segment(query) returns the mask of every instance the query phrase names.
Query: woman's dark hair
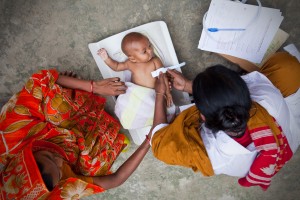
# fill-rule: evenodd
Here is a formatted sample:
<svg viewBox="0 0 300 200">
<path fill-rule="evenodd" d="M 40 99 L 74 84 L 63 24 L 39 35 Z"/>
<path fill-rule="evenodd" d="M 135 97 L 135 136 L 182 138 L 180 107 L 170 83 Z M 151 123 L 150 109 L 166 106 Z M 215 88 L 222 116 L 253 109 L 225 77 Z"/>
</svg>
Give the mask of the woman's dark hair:
<svg viewBox="0 0 300 200">
<path fill-rule="evenodd" d="M 37 161 L 38 162 L 36 162 L 40 172 L 43 180 L 48 190 L 51 191 L 55 188 L 54 187 L 52 176 L 50 174 L 46 173 L 43 172 L 44 168 L 43 164 L 41 164 L 41 163 Z"/>
<path fill-rule="evenodd" d="M 220 130 L 238 133 L 245 130 L 249 116 L 249 111 L 251 107 L 251 102 L 249 90 L 246 84 L 239 74 L 221 65 L 216 65 L 206 69 L 205 71 L 197 75 L 193 82 L 193 94 L 196 106 L 205 117 L 205 126 L 215 132 Z"/>
</svg>

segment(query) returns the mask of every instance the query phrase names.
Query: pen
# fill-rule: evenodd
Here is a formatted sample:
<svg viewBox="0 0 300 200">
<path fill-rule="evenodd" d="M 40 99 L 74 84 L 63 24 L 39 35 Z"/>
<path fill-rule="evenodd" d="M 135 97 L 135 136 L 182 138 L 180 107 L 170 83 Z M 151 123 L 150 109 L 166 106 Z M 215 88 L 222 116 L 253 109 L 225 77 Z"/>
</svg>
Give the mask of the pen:
<svg viewBox="0 0 300 200">
<path fill-rule="evenodd" d="M 247 29 L 237 28 L 209 28 L 207 30 L 210 32 L 227 31 L 244 31 Z"/>
</svg>

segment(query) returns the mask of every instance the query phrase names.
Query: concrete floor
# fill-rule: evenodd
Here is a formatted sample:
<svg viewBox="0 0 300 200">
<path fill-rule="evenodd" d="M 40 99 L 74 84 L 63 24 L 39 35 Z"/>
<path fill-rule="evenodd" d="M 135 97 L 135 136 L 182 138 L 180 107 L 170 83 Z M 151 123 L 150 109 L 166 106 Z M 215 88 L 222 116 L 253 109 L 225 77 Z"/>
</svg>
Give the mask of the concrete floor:
<svg viewBox="0 0 300 200">
<path fill-rule="evenodd" d="M 0 7 L 0 84 L 0 106 L 8 99 L 11 95 L 20 90 L 24 83 L 31 74 L 39 69 L 53 67 L 59 70 L 73 70 L 86 79 L 102 79 L 101 75 L 88 48 L 88 43 L 95 42 L 122 31 L 153 21 L 161 20 L 166 22 L 179 60 L 187 62 L 187 66 L 182 69 L 184 74 L 191 79 L 206 67 L 218 63 L 229 65 L 232 69 L 238 69 L 213 53 L 201 51 L 197 47 L 202 27 L 202 18 L 209 6 L 210 0 L 166 0 L 162 1 L 156 0 L 88 0 L 84 1 L 76 0 L 0 0 Z M 288 200 L 299 199 L 300 193 L 300 151 L 296 153 L 294 157 L 275 177 L 269 190 L 264 192 L 259 188 L 242 188 L 237 183 L 237 178 L 225 176 L 205 177 L 198 173 L 194 174 L 192 170 L 174 166 L 168 166 L 155 159 L 150 151 L 135 173 L 122 186 L 98 195 L 91 196 L 84 199 L 199 199 L 238 200 L 259 199 L 272 200 L 283 199 Z M 262 0 L 263 6 L 281 9 L 285 19 L 280 27 L 291 35 L 286 44 L 293 42 L 300 49 L 300 23 L 299 19 L 300 1 L 296 0 L 283 1 L 279 0 Z M 127 153 L 122 153 L 113 168 L 116 169 L 138 147 L 133 144 Z M 112 102 L 108 101 L 108 111 L 112 113 Z M 249 3 L 256 3 L 253 0 Z"/>
</svg>

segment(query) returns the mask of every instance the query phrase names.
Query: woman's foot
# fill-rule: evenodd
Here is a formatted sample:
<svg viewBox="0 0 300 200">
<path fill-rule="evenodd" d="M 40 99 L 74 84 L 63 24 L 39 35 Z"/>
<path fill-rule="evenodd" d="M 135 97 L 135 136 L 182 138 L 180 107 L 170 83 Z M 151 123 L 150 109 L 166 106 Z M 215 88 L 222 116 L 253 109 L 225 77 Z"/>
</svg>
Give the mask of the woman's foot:
<svg viewBox="0 0 300 200">
<path fill-rule="evenodd" d="M 71 77 L 81 79 L 81 77 L 77 76 L 77 74 L 75 72 L 71 71 L 63 71 L 65 72 L 61 72 L 58 74 Z"/>
</svg>

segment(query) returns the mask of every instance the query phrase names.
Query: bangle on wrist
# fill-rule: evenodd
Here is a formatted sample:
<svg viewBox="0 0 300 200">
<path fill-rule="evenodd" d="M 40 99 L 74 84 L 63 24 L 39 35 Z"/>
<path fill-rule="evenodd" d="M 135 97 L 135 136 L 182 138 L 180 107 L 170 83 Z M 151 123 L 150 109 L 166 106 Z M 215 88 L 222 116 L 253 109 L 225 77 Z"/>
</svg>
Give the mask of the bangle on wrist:
<svg viewBox="0 0 300 200">
<path fill-rule="evenodd" d="M 166 95 L 164 93 L 156 92 L 156 95 L 163 95 L 166 99 Z"/>
<path fill-rule="evenodd" d="M 146 134 L 146 139 L 150 145 L 151 142 L 150 137 L 147 135 Z"/>
<path fill-rule="evenodd" d="M 93 85 L 94 81 L 93 80 L 89 83 L 91 83 L 90 86 L 91 93 L 93 93 Z"/>
</svg>

